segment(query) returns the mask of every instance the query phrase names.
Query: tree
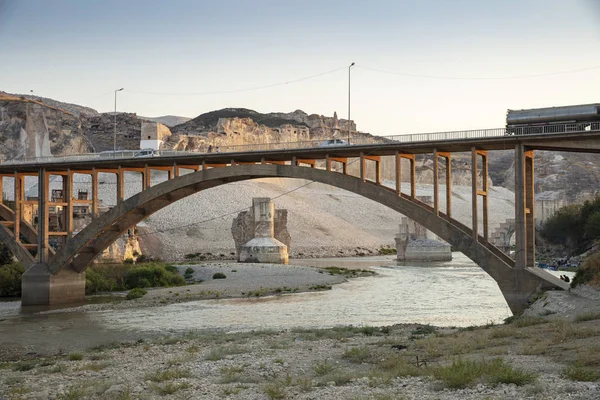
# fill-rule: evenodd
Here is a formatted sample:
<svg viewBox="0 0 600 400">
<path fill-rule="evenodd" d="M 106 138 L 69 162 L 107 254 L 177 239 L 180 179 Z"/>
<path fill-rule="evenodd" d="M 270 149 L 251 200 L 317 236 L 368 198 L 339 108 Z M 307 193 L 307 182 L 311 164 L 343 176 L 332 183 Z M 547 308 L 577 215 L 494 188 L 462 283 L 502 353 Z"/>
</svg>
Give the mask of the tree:
<svg viewBox="0 0 600 400">
<path fill-rule="evenodd" d="M 552 243 L 565 245 L 571 248 L 575 248 L 579 245 L 583 238 L 583 227 L 580 221 L 580 216 L 581 206 L 577 205 L 569 205 L 561 208 L 546 221 L 542 227 L 541 232 L 542 236 Z"/>
<path fill-rule="evenodd" d="M 10 264 L 12 261 L 13 256 L 11 251 L 3 244 L 5 243 L 0 242 L 0 266 L 3 265 Z"/>
</svg>

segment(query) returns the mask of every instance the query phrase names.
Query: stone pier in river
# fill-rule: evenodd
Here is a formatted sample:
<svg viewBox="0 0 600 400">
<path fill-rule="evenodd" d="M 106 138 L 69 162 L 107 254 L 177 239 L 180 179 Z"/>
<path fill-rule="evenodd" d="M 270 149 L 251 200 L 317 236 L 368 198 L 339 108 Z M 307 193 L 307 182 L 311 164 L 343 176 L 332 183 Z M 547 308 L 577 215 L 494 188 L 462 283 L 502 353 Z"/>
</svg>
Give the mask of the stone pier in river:
<svg viewBox="0 0 600 400">
<path fill-rule="evenodd" d="M 402 217 L 402 222 L 399 227 L 399 234 L 395 237 L 397 253 L 397 259 L 404 261 L 448 261 L 452 260 L 451 246 L 448 244 L 439 240 L 433 239 L 427 237 L 427 230 L 419 224 L 406 217 Z"/>
<path fill-rule="evenodd" d="M 288 248 L 290 241 L 290 236 L 287 230 L 287 210 L 275 210 L 274 203 L 268 198 L 253 198 L 253 204 L 250 212 L 242 212 L 234 220 L 232 226 L 232 233 L 234 237 L 239 262 L 254 262 L 288 264 Z"/>
</svg>

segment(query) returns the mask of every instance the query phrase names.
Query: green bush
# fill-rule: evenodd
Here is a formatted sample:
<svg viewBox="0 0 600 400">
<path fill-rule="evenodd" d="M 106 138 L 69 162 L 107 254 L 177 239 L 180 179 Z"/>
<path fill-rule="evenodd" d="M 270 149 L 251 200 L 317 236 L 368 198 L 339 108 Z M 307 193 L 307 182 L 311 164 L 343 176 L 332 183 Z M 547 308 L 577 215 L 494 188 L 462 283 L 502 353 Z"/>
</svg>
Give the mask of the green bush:
<svg viewBox="0 0 600 400">
<path fill-rule="evenodd" d="M 195 271 L 194 270 L 192 267 L 188 267 L 185 271 L 184 274 L 184 278 L 187 279 L 191 279 Z"/>
<path fill-rule="evenodd" d="M 11 264 L 13 259 L 11 251 L 4 244 L 0 242 L 0 265 L 2 265 Z"/>
<path fill-rule="evenodd" d="M 135 288 L 131 290 L 130 290 L 127 295 L 126 298 L 128 300 L 137 299 L 143 297 L 148 292 L 144 289 L 140 288 Z"/>
<path fill-rule="evenodd" d="M 166 270 L 172 273 L 178 274 L 179 272 L 178 268 L 176 266 L 169 264 L 165 266 L 165 268 Z"/>
<path fill-rule="evenodd" d="M 101 272 L 93 268 L 88 268 L 86 271 L 86 294 L 89 294 L 108 291 L 119 290 L 115 283 L 117 283 Z"/>
<path fill-rule="evenodd" d="M 582 225 L 580 221 L 580 212 L 582 207 L 578 205 L 569 205 L 558 209 L 543 225 L 541 231 L 542 236 L 543 236 L 552 243 L 565 245 L 573 248 L 577 247 L 582 239 Z"/>
<path fill-rule="evenodd" d="M 134 262 L 133 258 L 126 258 L 123 262 L 126 264 L 134 264 Z"/>
<path fill-rule="evenodd" d="M 23 267 L 18 263 L 9 263 L 11 264 L 1 265 L 0 268 L 0 297 L 15 296 L 20 296 L 21 292 L 21 277 L 24 271 Z"/>
<path fill-rule="evenodd" d="M 185 284 L 183 277 L 176 273 L 170 272 L 165 266 L 154 264 L 147 264 L 149 265 L 134 267 L 127 271 L 125 275 L 125 286 L 129 289 L 162 286 L 166 287 L 175 286 L 180 286 Z"/>
<path fill-rule="evenodd" d="M 212 279 L 226 279 L 226 275 L 222 273 L 218 272 L 213 275 Z"/>
<path fill-rule="evenodd" d="M 592 255 L 585 259 L 585 260 L 578 269 L 575 276 L 572 281 L 571 287 L 575 287 L 578 285 L 583 284 L 600 285 L 600 252 Z"/>
</svg>

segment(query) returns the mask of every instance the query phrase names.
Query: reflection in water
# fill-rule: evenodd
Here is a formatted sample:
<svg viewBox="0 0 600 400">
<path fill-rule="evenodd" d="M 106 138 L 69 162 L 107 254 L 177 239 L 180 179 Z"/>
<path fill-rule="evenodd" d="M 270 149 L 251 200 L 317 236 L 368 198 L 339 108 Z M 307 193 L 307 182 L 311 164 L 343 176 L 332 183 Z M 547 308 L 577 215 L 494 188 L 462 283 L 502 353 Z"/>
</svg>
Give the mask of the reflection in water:
<svg viewBox="0 0 600 400">
<path fill-rule="evenodd" d="M 294 264 L 351 267 L 365 267 L 375 265 L 383 265 L 373 268 L 380 275 L 373 277 L 353 279 L 346 283 L 335 286 L 331 291 L 277 296 L 258 299 L 229 299 L 197 301 L 135 310 L 119 310 L 95 314 L 94 318 L 105 324 L 122 329 L 158 333 L 176 332 L 199 329 L 211 329 L 220 328 L 230 331 L 258 329 L 279 329 L 297 327 L 329 327 L 339 325 L 365 325 L 378 326 L 399 323 L 421 323 L 442 326 L 467 326 L 501 321 L 511 315 L 508 307 L 496 283 L 482 270 L 461 254 L 455 252 L 455 259 L 451 262 L 416 265 L 399 265 L 390 257 L 375 257 L 367 259 L 339 259 L 293 260 Z"/>
<path fill-rule="evenodd" d="M 25 315 L 19 312 L 20 302 L 0 302 L 0 349 L 19 348 L 23 351 L 51 352 L 67 349 L 83 348 L 114 341 L 202 329 L 222 329 L 229 331 L 260 329 L 272 329 L 330 327 L 340 325 L 361 325 L 380 326 L 401 323 L 418 323 L 442 326 L 469 326 L 501 321 L 511 315 L 510 311 L 496 283 L 481 269 L 460 253 L 455 253 L 452 262 L 403 265 L 399 265 L 391 255 L 383 257 L 295 260 L 290 262 L 299 265 L 332 266 L 362 268 L 373 266 L 378 276 L 353 279 L 328 291 L 256 298 L 207 300 L 135 309 Z"/>
</svg>

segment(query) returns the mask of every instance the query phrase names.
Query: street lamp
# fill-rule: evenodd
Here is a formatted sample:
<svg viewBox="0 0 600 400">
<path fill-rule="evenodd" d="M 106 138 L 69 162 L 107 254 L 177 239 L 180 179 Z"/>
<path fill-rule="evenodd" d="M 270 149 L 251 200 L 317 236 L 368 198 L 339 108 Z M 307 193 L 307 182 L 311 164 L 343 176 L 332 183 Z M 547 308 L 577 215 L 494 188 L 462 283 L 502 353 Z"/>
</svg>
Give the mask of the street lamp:
<svg viewBox="0 0 600 400">
<path fill-rule="evenodd" d="M 348 121 L 348 144 L 350 144 L 350 140 L 351 122 L 350 118 L 351 102 L 351 96 L 350 98 L 351 90 L 350 92 L 351 88 L 350 80 L 351 74 L 350 75 L 351 69 L 355 64 L 355 62 L 352 62 L 349 67 L 348 70 Z"/>
<path fill-rule="evenodd" d="M 123 89 L 125 88 L 121 88 L 116 90 L 115 91 L 114 113 L 114 131 L 113 150 L 113 156 L 115 156 L 116 150 L 116 142 L 117 122 L 117 92 L 125 90 Z"/>
</svg>

